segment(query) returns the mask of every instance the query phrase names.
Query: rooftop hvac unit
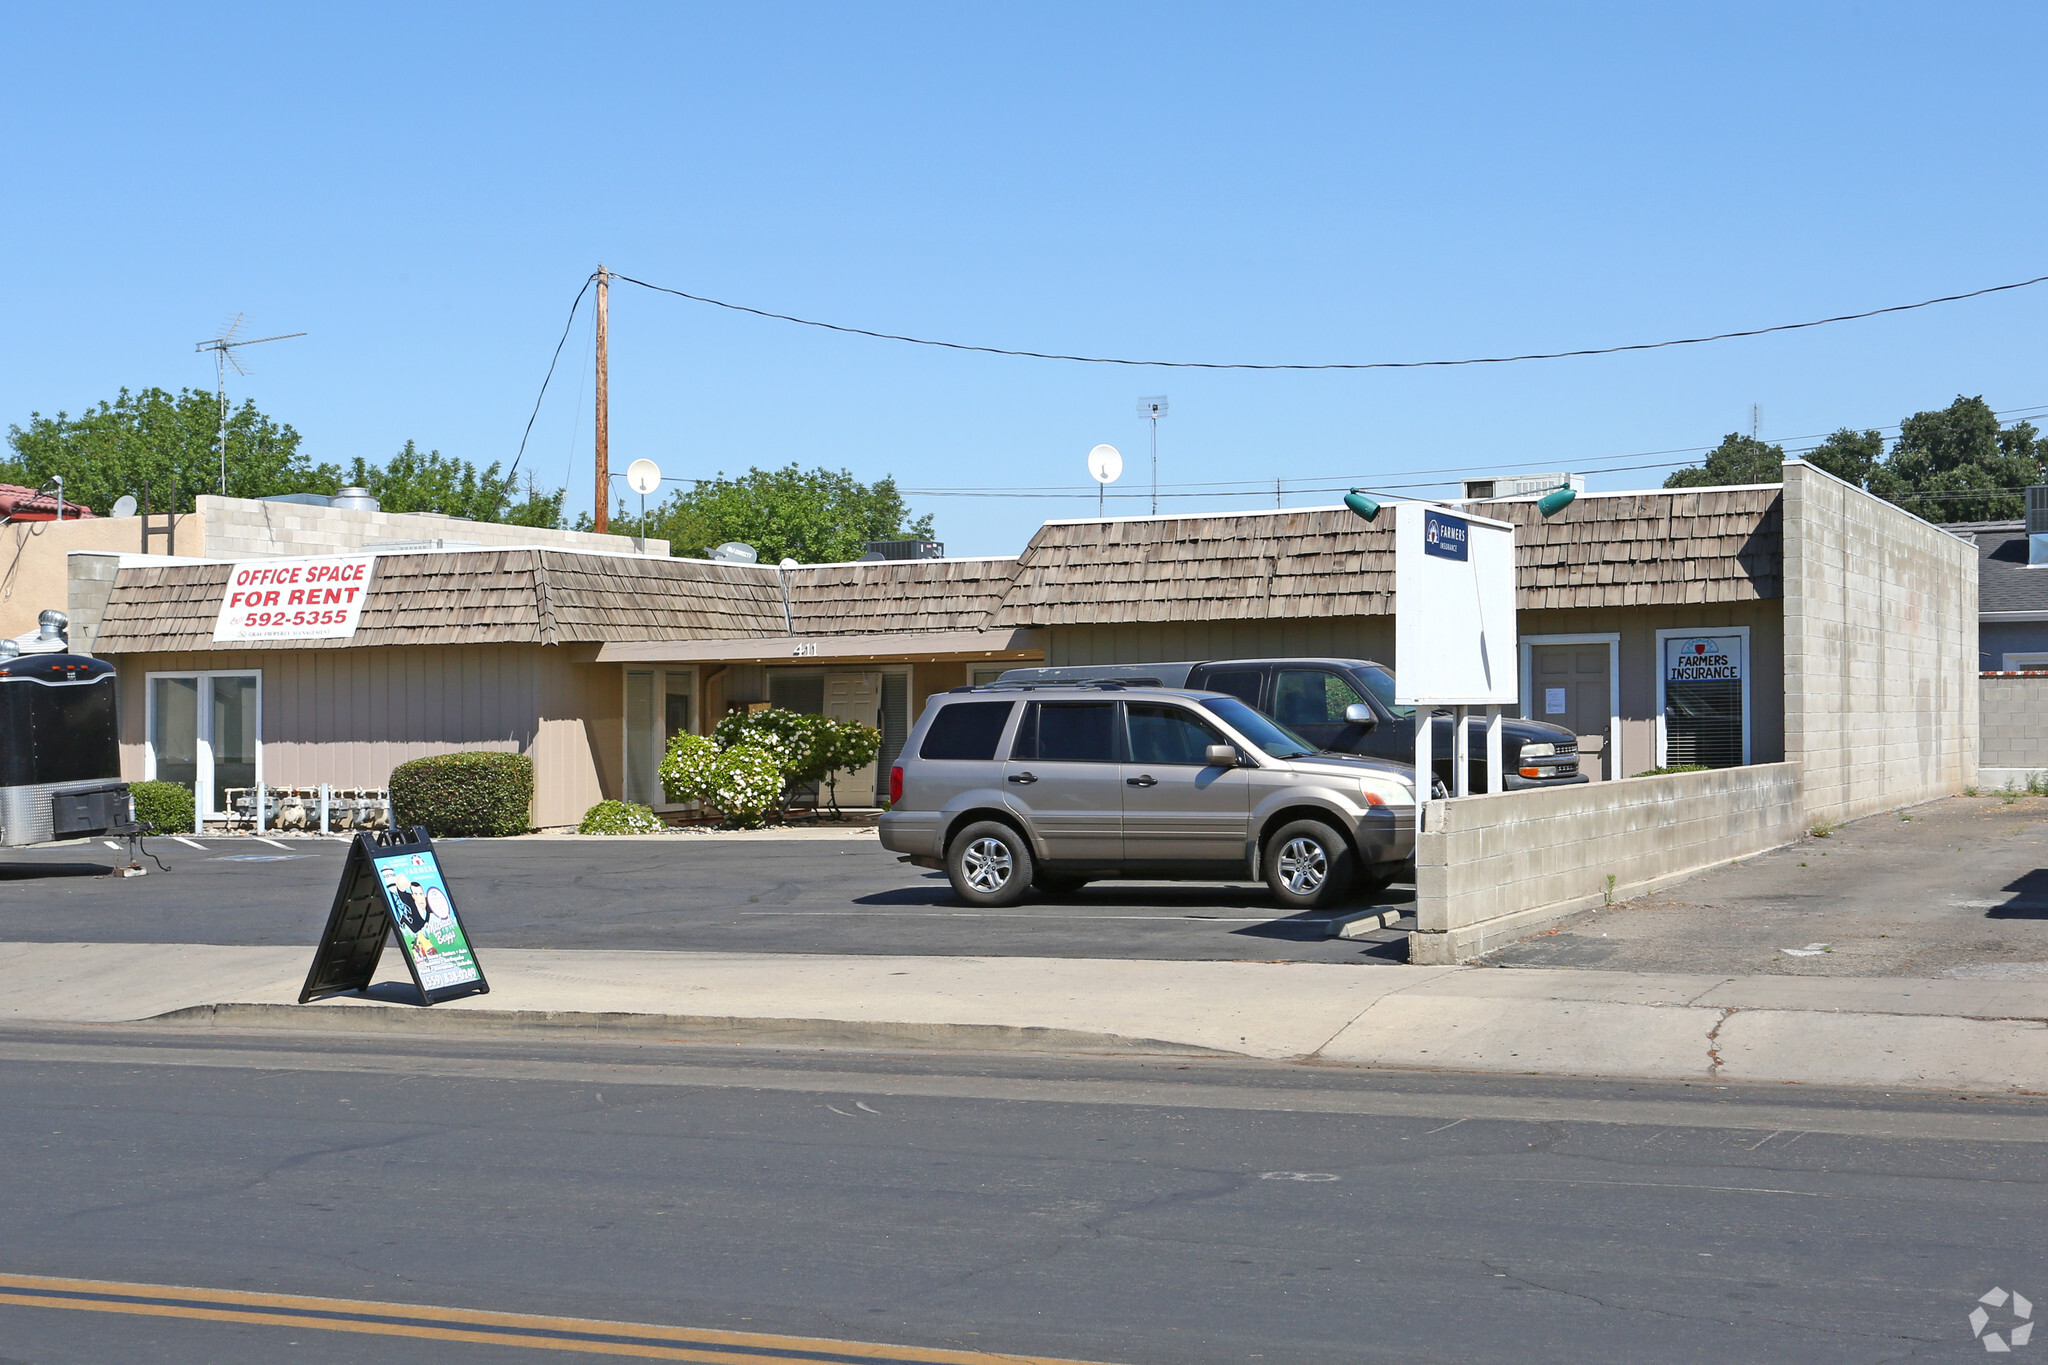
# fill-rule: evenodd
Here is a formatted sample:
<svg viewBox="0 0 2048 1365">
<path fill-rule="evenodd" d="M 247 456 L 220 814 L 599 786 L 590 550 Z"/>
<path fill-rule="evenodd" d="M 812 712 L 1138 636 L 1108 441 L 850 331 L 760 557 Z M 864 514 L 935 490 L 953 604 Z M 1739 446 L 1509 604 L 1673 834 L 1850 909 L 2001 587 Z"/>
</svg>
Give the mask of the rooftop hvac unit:
<svg viewBox="0 0 2048 1365">
<path fill-rule="evenodd" d="M 866 542 L 863 560 L 883 560 L 887 561 L 941 559 L 945 557 L 944 543 L 919 540 L 881 540 Z"/>
<path fill-rule="evenodd" d="M 1576 492 L 1583 493 L 1586 487 L 1585 476 L 1566 473 L 1556 473 L 1467 480 L 1463 481 L 1463 497 L 1469 501 L 1539 495 L 1566 485 Z"/>
</svg>

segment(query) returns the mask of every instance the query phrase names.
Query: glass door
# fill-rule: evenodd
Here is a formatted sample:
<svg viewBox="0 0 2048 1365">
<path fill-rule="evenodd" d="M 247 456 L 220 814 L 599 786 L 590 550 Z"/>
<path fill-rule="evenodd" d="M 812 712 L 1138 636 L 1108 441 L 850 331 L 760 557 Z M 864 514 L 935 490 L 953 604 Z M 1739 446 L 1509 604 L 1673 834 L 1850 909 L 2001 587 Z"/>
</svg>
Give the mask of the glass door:
<svg viewBox="0 0 2048 1365">
<path fill-rule="evenodd" d="M 657 750 L 655 707 L 655 671 L 628 670 L 625 677 L 626 783 L 626 801 L 651 806 L 656 803 L 660 754 Z"/>
<path fill-rule="evenodd" d="M 196 812 L 200 820 L 229 814 L 228 790 L 255 787 L 261 782 L 260 723 L 260 675 L 252 672 L 149 675 L 146 774 L 149 779 L 176 783 L 194 791 Z"/>
</svg>

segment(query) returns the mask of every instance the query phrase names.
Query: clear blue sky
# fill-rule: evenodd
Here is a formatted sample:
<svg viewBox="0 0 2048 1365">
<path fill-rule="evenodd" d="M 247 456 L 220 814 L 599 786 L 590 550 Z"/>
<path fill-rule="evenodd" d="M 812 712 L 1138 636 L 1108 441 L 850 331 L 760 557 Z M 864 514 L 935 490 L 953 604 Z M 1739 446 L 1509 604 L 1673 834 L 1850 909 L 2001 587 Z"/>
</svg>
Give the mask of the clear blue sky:
<svg viewBox="0 0 2048 1365">
<path fill-rule="evenodd" d="M 693 292 L 860 326 L 1001 346 L 1158 358 L 1307 361 L 1452 357 L 1634 342 L 1827 316 L 2048 273 L 2040 68 L 2048 11 L 2020 5 L 1606 7 L 600 6 L 99 7 L 11 5 L 0 79 L 8 210 L 0 222 L 7 299 L 0 423 L 90 403 L 124 386 L 211 386 L 212 368 L 191 346 L 240 311 L 256 332 L 311 335 L 254 349 L 232 391 L 298 427 L 314 459 L 384 458 L 407 439 L 481 462 L 511 460 L 572 296 L 596 263 Z M 612 468 L 645 454 L 676 476 L 821 461 L 917 489 L 1086 485 L 1084 453 L 1104 440 L 1126 452 L 1125 493 L 1145 484 L 1140 395 L 1168 393 L 1161 478 L 1406 483 L 1415 470 L 1612 468 L 1747 429 L 1756 403 L 1767 439 L 1881 424 L 1979 392 L 1997 409 L 2048 408 L 2040 345 L 2048 287 L 1785 336 L 1638 355 L 1456 370 L 1307 375 L 1140 371 L 946 353 L 806 331 L 617 286 L 613 295 Z M 536 427 L 527 466 L 590 506 L 589 312 L 583 314 Z M 1014 553 L 1042 518 L 1092 514 L 1095 501 L 914 496 L 954 553 Z M 1594 488 L 1654 487 L 1664 469 L 1595 473 Z M 1271 492 L 1165 504 L 1172 509 L 1272 505 Z"/>
</svg>

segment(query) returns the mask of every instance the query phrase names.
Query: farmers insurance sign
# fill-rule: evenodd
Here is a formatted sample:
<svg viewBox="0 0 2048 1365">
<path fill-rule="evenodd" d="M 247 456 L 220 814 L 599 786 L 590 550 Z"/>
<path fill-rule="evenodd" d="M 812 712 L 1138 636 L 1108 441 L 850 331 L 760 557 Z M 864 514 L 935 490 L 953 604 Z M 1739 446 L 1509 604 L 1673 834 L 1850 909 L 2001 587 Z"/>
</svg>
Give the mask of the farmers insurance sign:
<svg viewBox="0 0 2048 1365">
<path fill-rule="evenodd" d="M 216 621 L 213 639 L 216 643 L 228 642 L 349 638 L 355 633 L 376 557 L 366 556 L 288 558 L 234 561 Z"/>
<path fill-rule="evenodd" d="M 1741 638 L 1692 637 L 1667 639 L 1667 681 L 1741 681 Z"/>
</svg>

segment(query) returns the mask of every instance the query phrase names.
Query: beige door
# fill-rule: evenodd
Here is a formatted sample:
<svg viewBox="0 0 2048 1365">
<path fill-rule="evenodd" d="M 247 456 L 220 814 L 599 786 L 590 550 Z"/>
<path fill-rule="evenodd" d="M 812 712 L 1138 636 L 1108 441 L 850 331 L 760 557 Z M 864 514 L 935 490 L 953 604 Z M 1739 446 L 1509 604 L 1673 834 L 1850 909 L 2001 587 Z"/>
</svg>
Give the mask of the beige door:
<svg viewBox="0 0 2048 1365">
<path fill-rule="evenodd" d="M 834 720 L 859 722 L 875 728 L 880 728 L 880 674 L 875 672 L 827 673 L 824 682 L 824 714 Z M 872 763 L 857 771 L 839 774 L 836 780 L 836 792 L 839 805 L 863 807 L 874 805 L 876 766 Z"/>
<path fill-rule="evenodd" d="M 1579 736 L 1582 772 L 1595 781 L 1613 777 L 1611 747 L 1610 645 L 1605 643 L 1532 645 L 1532 718 L 1564 726 Z"/>
</svg>

